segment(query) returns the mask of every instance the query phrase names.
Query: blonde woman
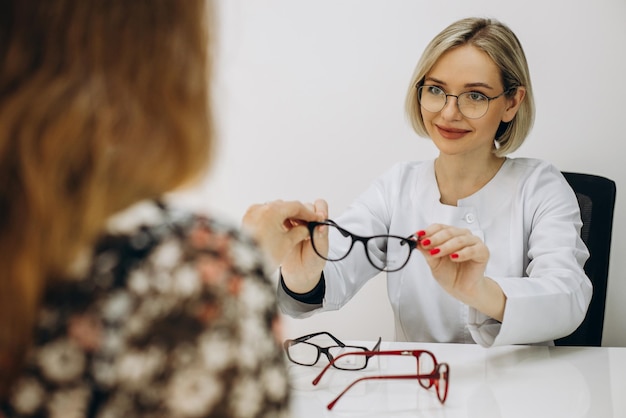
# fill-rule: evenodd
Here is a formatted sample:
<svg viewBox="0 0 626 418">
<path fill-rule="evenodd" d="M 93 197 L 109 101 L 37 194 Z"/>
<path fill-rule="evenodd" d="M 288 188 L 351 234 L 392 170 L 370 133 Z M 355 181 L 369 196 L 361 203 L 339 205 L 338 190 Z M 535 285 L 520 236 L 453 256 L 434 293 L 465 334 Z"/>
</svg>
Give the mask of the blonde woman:
<svg viewBox="0 0 626 418">
<path fill-rule="evenodd" d="M 417 135 L 429 137 L 440 152 L 435 160 L 399 163 L 382 176 L 339 217 L 311 229 L 313 241 L 302 241 L 298 253 L 283 262 L 279 301 L 283 311 L 298 318 L 322 311 L 339 309 L 370 279 L 382 270 L 387 272 L 388 295 L 394 312 L 396 339 L 409 341 L 475 343 L 485 346 L 534 343 L 547 344 L 574 331 L 584 318 L 593 289 L 582 268 L 589 254 L 579 235 L 582 224 L 576 197 L 559 170 L 549 163 L 535 159 L 506 157 L 523 143 L 533 123 L 534 107 L 531 82 L 525 55 L 517 36 L 505 25 L 492 19 L 468 18 L 453 23 L 430 41 L 417 65 L 406 95 L 406 113 Z M 328 214 L 325 201 L 317 201 L 316 210 Z"/>
</svg>

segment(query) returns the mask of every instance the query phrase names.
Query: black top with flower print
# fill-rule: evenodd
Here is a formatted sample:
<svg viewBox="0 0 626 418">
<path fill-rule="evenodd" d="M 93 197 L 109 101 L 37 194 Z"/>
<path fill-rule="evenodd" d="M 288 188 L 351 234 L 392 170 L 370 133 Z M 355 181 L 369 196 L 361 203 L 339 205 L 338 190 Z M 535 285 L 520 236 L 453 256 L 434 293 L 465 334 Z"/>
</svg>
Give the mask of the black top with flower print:
<svg viewBox="0 0 626 418">
<path fill-rule="evenodd" d="M 98 417 L 279 417 L 287 415 L 288 393 L 286 368 L 280 346 L 279 324 L 274 289 L 264 272 L 262 258 L 250 240 L 235 230 L 207 217 L 180 212 L 160 206 L 151 223 L 135 224 L 123 232 L 109 233 L 100 240 L 89 260 L 86 279 L 51 285 L 46 293 L 28 362 L 7 403 L 0 405 L 0 417 Z"/>
</svg>

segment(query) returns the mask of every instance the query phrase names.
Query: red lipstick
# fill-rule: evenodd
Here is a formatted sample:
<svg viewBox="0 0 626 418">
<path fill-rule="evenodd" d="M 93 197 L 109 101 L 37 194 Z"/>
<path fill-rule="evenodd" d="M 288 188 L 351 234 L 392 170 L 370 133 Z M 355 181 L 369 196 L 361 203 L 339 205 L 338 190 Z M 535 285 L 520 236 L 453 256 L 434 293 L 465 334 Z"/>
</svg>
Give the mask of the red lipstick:
<svg viewBox="0 0 626 418">
<path fill-rule="evenodd" d="M 441 136 L 447 139 L 459 139 L 466 135 L 466 134 L 470 132 L 469 130 L 459 129 L 450 127 L 446 127 L 438 125 L 436 125 L 437 129 Z"/>
</svg>

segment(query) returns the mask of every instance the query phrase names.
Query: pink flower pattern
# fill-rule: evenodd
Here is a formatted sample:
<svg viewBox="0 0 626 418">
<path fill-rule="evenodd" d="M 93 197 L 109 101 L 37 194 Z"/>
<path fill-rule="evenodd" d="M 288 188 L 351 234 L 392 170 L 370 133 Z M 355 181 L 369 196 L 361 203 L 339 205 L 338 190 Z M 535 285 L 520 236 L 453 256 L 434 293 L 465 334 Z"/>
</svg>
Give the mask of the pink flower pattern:
<svg viewBox="0 0 626 418">
<path fill-rule="evenodd" d="M 264 272 L 263 258 L 250 239 L 232 228 L 209 217 L 178 212 L 157 203 L 162 217 L 148 225 L 138 222 L 131 230 L 103 235 L 94 249 L 89 272 L 83 280 L 59 283 L 47 288 L 35 336 L 35 342 L 28 355 L 28 360 L 8 402 L 0 403 L 0 418 L 27 417 L 79 417 L 287 417 L 289 395 L 285 362 L 280 347 L 280 323 L 275 302 L 275 289 Z M 252 337 L 261 340 L 251 345 Z"/>
</svg>

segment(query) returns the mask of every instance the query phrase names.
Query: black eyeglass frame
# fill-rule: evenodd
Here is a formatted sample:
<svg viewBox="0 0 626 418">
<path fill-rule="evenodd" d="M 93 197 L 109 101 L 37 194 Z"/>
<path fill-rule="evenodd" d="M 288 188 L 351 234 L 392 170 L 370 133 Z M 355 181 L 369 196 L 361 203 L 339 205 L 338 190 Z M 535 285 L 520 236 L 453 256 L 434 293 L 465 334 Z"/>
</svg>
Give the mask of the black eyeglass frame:
<svg viewBox="0 0 626 418">
<path fill-rule="evenodd" d="M 321 353 L 325 355 L 332 366 L 333 367 L 339 370 L 355 371 L 364 369 L 367 367 L 369 360 L 374 354 L 366 355 L 365 358 L 365 364 L 359 368 L 343 368 L 335 364 L 335 358 L 330 352 L 330 348 L 339 347 L 347 349 L 357 349 L 367 353 L 379 352 L 382 339 L 380 336 L 374 347 L 370 349 L 361 346 L 347 345 L 328 332 L 323 331 L 303 336 L 295 339 L 288 339 L 283 342 L 283 348 L 289 360 L 296 364 L 306 366 L 314 366 L 319 360 Z M 296 344 L 305 344 L 313 346 L 317 349 L 317 357 L 314 362 L 305 364 L 297 361 L 292 358 L 289 353 L 289 347 L 290 347 Z M 338 345 L 334 346 L 330 346 L 322 347 L 307 340 L 321 335 L 327 335 Z"/>
<path fill-rule="evenodd" d="M 355 234 L 341 227 L 330 218 L 320 222 L 314 221 L 308 223 L 308 227 L 311 240 L 312 248 L 319 257 L 325 260 L 333 262 L 339 261 L 345 259 L 351 252 L 357 240 L 363 244 L 365 253 L 368 261 L 375 268 L 380 271 L 389 273 L 398 271 L 405 267 L 409 261 L 414 250 L 418 244 L 418 237 L 414 234 L 404 237 L 394 235 L 378 235 L 366 237 Z M 406 260 L 398 267 L 392 269 L 382 268 L 376 265 L 370 256 L 367 245 L 368 241 L 380 238 L 392 238 L 401 240 L 402 246 L 405 242 L 410 248 Z M 351 236 L 351 243 L 349 248 L 343 256 L 336 258 L 330 258 L 319 252 L 315 245 L 314 230 L 321 225 L 325 225 L 334 227 L 345 237 Z"/>
<path fill-rule="evenodd" d="M 454 97 L 457 99 L 456 104 L 458 110 L 462 115 L 468 119 L 479 119 L 483 117 L 488 111 L 490 102 L 504 95 L 508 94 L 516 89 L 516 87 L 512 87 L 495 96 L 491 97 L 477 91 L 472 91 L 464 92 L 458 95 L 449 94 L 442 88 L 438 86 L 434 85 L 430 85 L 416 84 L 417 94 L 417 98 L 419 105 L 427 111 L 432 113 L 436 113 L 440 112 L 444 109 L 447 104 L 448 97 Z M 479 116 L 470 117 L 466 115 L 462 110 L 459 103 L 459 97 L 466 94 L 475 94 L 479 95 L 483 97 L 487 100 L 487 105 L 485 109 L 484 113 Z M 445 100 L 441 108 L 436 111 L 430 110 L 424 107 L 421 100 L 422 90 L 425 87 L 433 87 L 438 89 L 442 91 L 445 96 Z"/>
</svg>

